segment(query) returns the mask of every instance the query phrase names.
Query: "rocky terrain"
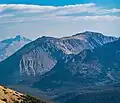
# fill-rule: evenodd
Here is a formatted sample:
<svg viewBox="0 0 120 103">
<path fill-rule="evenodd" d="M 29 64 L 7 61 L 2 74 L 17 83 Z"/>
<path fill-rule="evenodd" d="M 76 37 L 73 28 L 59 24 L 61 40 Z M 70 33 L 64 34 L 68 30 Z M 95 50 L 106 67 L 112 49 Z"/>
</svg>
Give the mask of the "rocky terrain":
<svg viewBox="0 0 120 103">
<path fill-rule="evenodd" d="M 120 59 L 119 61 L 120 55 L 120 39 L 115 37 L 105 36 L 103 34 L 94 32 L 86 31 L 87 32 L 80 33 L 67 37 L 60 38 L 48 37 L 44 36 L 33 41 L 23 47 L 16 52 L 5 60 L 0 63 L 0 83 L 1 83 L 13 88 L 18 91 L 20 90 L 21 92 L 33 94 L 36 96 L 40 96 L 46 100 L 52 100 L 58 103 L 71 103 L 74 101 L 77 103 L 78 101 L 80 102 L 79 98 L 86 98 L 87 95 L 89 102 L 83 99 L 83 103 L 88 103 L 91 101 L 95 101 L 96 98 L 101 100 L 102 98 L 113 103 L 110 98 L 114 97 L 113 101 L 118 101 L 119 97 L 120 96 L 116 97 L 117 94 L 119 94 L 119 88 L 117 88 L 118 92 L 117 93 L 116 89 L 113 84 L 120 83 Z M 91 103 L 100 103 L 98 101 Z M 102 89 L 98 87 L 103 87 Z M 91 97 L 91 92 L 93 96 Z M 26 98 L 31 98 L 30 96 Z M 105 87 L 108 86 L 108 89 Z M 106 99 L 104 98 L 106 95 Z M 92 100 L 89 98 L 93 98 Z"/>
<path fill-rule="evenodd" d="M 84 50 L 78 54 L 76 55 L 70 55 L 66 56 L 57 63 L 52 70 L 44 75 L 43 76 L 39 81 L 34 84 L 34 88 L 35 87 L 45 90 L 52 88 L 53 89 L 62 87 L 67 88 L 68 88 L 68 84 L 70 88 L 81 87 L 85 87 L 101 85 L 107 85 L 113 83 L 119 82 L 120 78 L 120 69 L 119 71 L 120 65 L 120 59 L 119 61 L 120 55 L 120 48 L 119 43 L 120 45 L 120 39 L 116 41 L 111 43 L 105 44 L 104 46 L 91 50 Z"/>
<path fill-rule="evenodd" d="M 60 59 L 66 55 L 69 55 L 74 54 L 74 55 L 78 54 L 83 50 L 88 49 L 93 50 L 91 49 L 99 47 L 107 43 L 112 42 L 117 40 L 119 38 L 104 36 L 103 34 L 94 32 L 86 31 L 87 32 L 80 33 L 67 37 L 60 38 L 46 37 L 44 36 L 26 45 L 11 56 L 4 61 L 0 63 L 0 68 L 4 68 L 4 70 L 1 69 L 2 73 L 0 76 L 1 77 L 8 78 L 11 80 L 13 80 L 9 82 L 11 83 L 12 81 L 17 82 L 21 76 L 33 76 L 42 75 L 47 72 L 49 71 L 55 66 L 59 59 Z M 7 77 L 4 77 L 3 73 L 7 75 Z"/>
</svg>

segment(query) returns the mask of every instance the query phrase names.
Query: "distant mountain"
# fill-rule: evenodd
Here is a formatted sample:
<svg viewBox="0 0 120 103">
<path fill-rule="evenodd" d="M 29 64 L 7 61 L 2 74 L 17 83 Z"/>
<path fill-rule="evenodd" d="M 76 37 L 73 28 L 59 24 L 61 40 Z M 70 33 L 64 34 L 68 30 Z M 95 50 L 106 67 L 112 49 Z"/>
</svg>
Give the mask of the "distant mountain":
<svg viewBox="0 0 120 103">
<path fill-rule="evenodd" d="M 14 38 L 7 39 L 0 42 L 0 61 L 2 61 L 6 59 L 6 58 L 10 56 L 14 53 L 19 49 L 25 45 L 26 44 L 32 41 L 28 39 L 19 35 Z"/>
<path fill-rule="evenodd" d="M 120 39 L 111 43 L 106 44 L 101 47 L 91 50 L 84 50 L 78 54 L 76 55 L 69 55 L 65 56 L 60 60 L 57 63 L 52 70 L 44 75 L 43 76 L 43 77 L 39 82 L 35 83 L 33 87 L 42 89 L 43 90 L 53 89 L 60 88 L 64 88 L 68 89 L 69 88 L 86 87 L 100 85 L 106 85 L 118 82 L 120 82 Z"/>
<path fill-rule="evenodd" d="M 82 51 L 86 49 L 90 49 L 91 50 L 95 48 L 99 47 L 107 43 L 112 42 L 118 40 L 118 38 L 105 36 L 103 34 L 94 32 L 86 31 L 88 32 L 79 33 L 75 35 L 68 37 L 59 38 L 47 37 L 44 36 L 26 45 L 4 61 L 0 63 L 0 77 L 5 79 L 6 80 L 11 80 L 15 82 L 17 78 L 18 79 L 22 76 L 26 77 L 27 76 L 33 76 L 42 75 L 47 72 L 51 70 L 61 58 L 67 55 L 74 55 L 78 54 Z M 1 83 L 4 80 L 0 80 Z M 60 65 L 60 67 L 63 66 L 65 65 Z"/>
</svg>

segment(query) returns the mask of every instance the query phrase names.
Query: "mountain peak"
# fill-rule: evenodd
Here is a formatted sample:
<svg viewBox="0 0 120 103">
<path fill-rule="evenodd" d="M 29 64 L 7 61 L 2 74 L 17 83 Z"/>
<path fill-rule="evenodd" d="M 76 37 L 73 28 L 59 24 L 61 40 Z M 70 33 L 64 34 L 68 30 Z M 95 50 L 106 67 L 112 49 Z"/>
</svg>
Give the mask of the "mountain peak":
<svg viewBox="0 0 120 103">
<path fill-rule="evenodd" d="M 93 33 L 99 33 L 97 32 L 90 31 L 86 31 L 82 33 L 88 34 Z"/>
<path fill-rule="evenodd" d="M 12 41 L 23 41 L 30 42 L 32 40 L 25 38 L 27 37 L 20 36 L 22 35 L 17 35 L 16 37 L 7 39 L 0 42 L 2 43 L 6 43 L 10 44 L 14 42 Z"/>
<path fill-rule="evenodd" d="M 84 35 L 88 36 L 93 35 L 97 35 L 95 34 L 100 35 L 104 35 L 102 33 L 89 31 L 85 31 L 81 33 L 78 33 L 72 36 Z"/>
<path fill-rule="evenodd" d="M 27 41 L 31 41 L 25 37 L 23 37 L 23 36 L 19 34 L 20 35 L 18 35 L 14 38 L 12 39 L 16 41 L 22 41 L 20 40 Z"/>
<path fill-rule="evenodd" d="M 53 41 L 57 40 L 57 38 L 45 36 L 43 36 L 41 37 L 37 39 L 36 39 L 35 43 L 46 42 L 46 41 L 50 41 L 55 42 Z"/>
<path fill-rule="evenodd" d="M 23 38 L 23 35 L 22 37 L 20 34 L 16 35 L 15 39 L 16 38 Z"/>
<path fill-rule="evenodd" d="M 13 39 L 15 40 L 19 40 L 17 41 L 23 40 L 26 38 L 20 35 L 18 35 Z"/>
</svg>

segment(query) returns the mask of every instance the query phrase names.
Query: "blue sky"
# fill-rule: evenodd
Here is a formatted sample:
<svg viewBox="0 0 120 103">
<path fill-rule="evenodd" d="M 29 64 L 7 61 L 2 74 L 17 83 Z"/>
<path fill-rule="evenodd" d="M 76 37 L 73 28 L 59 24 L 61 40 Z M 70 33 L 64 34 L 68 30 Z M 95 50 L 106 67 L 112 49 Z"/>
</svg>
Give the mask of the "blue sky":
<svg viewBox="0 0 120 103">
<path fill-rule="evenodd" d="M 12 4 L 27 4 L 42 5 L 49 5 L 60 6 L 61 4 L 61 6 L 65 5 L 78 4 L 89 3 L 93 2 L 97 4 L 97 5 L 101 5 L 104 6 L 102 5 L 109 7 L 119 7 L 120 9 L 120 0 L 1 0 L 0 3 L 3 4 L 9 4 L 7 3 Z"/>
<path fill-rule="evenodd" d="M 27 37 L 31 39 L 35 39 L 38 37 L 45 35 L 50 36 L 54 36 L 58 37 L 67 36 L 74 34 L 78 32 L 88 31 L 94 31 L 104 33 L 105 35 L 120 36 L 120 28 L 119 30 L 120 24 L 120 0 L 0 0 L 0 40 L 15 36 L 18 34 L 20 34 Z"/>
</svg>

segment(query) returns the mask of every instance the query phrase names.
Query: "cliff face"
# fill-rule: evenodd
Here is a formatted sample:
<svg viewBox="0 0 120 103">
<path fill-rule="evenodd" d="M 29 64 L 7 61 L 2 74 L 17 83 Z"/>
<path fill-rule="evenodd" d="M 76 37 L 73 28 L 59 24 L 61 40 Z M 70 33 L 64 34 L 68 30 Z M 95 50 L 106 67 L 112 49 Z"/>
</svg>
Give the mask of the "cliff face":
<svg viewBox="0 0 120 103">
<path fill-rule="evenodd" d="M 43 74 L 48 71 L 51 70 L 56 63 L 56 59 L 55 61 L 51 56 L 50 58 L 49 53 L 45 52 L 44 52 L 42 48 L 38 47 L 39 48 L 35 48 L 35 49 L 30 51 L 30 52 L 23 55 L 20 61 L 20 74 L 23 75 L 33 75 L 35 76 L 37 74 Z"/>
</svg>

